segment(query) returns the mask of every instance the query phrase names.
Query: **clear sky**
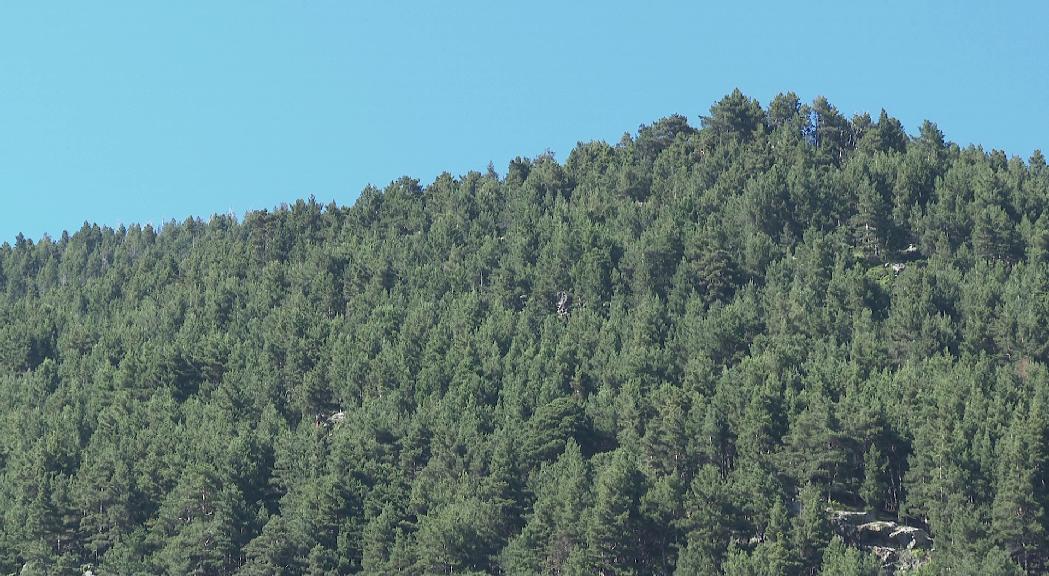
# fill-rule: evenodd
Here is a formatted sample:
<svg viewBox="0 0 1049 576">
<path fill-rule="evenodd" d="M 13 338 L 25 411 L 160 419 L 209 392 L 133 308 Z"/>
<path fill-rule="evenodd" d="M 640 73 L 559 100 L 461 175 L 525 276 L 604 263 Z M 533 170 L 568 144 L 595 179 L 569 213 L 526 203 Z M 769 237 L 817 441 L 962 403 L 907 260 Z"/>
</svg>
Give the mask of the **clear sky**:
<svg viewBox="0 0 1049 576">
<path fill-rule="evenodd" d="M 382 186 L 405 173 L 427 183 L 444 170 L 458 175 L 494 162 L 501 173 L 514 156 L 535 156 L 550 148 L 562 161 L 577 141 L 610 140 L 670 113 L 685 113 L 695 125 L 713 102 L 737 87 L 766 104 L 777 92 L 793 90 L 806 101 L 823 94 L 846 115 L 885 108 L 913 133 L 926 117 L 937 123 L 951 141 L 1001 149 L 1024 158 L 1049 144 L 1049 2 L 919 1 L 831 2 L 631 2 L 591 1 L 363 2 L 323 0 L 78 1 L 2 2 L 0 14 L 0 241 L 74 231 L 86 220 L 112 226 L 266 208 L 313 194 L 318 200 L 351 203 L 366 183 Z"/>
</svg>

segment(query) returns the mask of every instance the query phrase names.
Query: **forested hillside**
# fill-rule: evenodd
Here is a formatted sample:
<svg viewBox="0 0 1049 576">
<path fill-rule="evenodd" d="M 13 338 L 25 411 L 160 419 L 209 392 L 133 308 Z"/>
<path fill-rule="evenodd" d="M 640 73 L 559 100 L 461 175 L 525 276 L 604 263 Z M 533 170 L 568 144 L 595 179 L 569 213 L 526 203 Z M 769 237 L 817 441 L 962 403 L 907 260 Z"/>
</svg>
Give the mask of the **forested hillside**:
<svg viewBox="0 0 1049 576">
<path fill-rule="evenodd" d="M 844 117 L 822 97 L 807 105 L 787 93 L 764 107 L 736 91 L 691 125 L 682 115 L 663 118 L 616 143 L 580 143 L 560 165 L 551 155 L 513 161 L 506 171 L 442 176 L 426 186 L 408 178 L 364 191 L 353 206 L 319 205 L 313 199 L 247 215 L 113 229 L 88 224 L 73 234 L 0 247 L 0 574 L 196 574 L 698 574 L 702 575 L 1041 574 L 1049 565 L 1049 170 L 1040 152 L 1027 160 L 950 143 L 931 122 L 910 135 L 889 115 Z M 892 551 L 865 543 L 834 520 L 843 511 L 866 511 L 866 517 L 929 535 L 933 542 Z"/>
</svg>

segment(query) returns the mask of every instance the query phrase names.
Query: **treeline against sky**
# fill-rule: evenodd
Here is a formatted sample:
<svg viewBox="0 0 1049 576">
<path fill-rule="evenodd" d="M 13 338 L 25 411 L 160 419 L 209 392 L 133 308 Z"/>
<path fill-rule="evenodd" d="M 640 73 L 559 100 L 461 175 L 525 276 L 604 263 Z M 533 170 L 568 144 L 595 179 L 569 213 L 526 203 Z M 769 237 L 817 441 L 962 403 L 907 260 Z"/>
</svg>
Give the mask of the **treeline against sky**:
<svg viewBox="0 0 1049 576">
<path fill-rule="evenodd" d="M 85 224 L 77 233 L 0 247 L 0 573 L 45 574 L 294 574 L 877 574 L 883 568 L 872 555 L 834 537 L 826 510 L 859 509 L 928 529 L 935 543 L 920 571 L 929 574 L 1038 574 L 1047 567 L 1049 517 L 1049 170 L 1040 152 L 1027 160 L 953 144 L 930 122 L 911 135 L 890 115 L 845 117 L 821 97 L 809 105 L 786 93 L 763 108 L 737 91 L 721 100 L 694 127 L 682 116 L 663 118 L 616 143 L 582 142 L 560 164 L 550 155 L 512 161 L 507 171 L 441 176 L 426 186 L 408 178 L 365 191 L 350 208 L 305 201 L 245 216 L 113 229 Z"/>
</svg>

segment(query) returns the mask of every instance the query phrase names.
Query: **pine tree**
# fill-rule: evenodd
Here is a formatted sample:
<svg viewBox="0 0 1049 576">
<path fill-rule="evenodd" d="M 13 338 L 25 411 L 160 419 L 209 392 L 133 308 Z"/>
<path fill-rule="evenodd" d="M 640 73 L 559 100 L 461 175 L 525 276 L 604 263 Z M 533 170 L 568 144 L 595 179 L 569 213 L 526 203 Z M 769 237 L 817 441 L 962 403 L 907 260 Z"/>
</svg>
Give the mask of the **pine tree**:
<svg viewBox="0 0 1049 576">
<path fill-rule="evenodd" d="M 701 559 L 710 559 L 717 565 L 722 561 L 732 538 L 743 531 L 744 524 L 733 497 L 731 485 L 726 484 L 715 467 L 708 464 L 699 469 L 685 497 L 685 514 L 681 521 L 681 528 L 685 532 L 690 561 L 697 562 Z"/>
<path fill-rule="evenodd" d="M 623 575 L 635 574 L 640 566 L 641 543 L 637 540 L 641 532 L 639 503 L 642 493 L 644 480 L 633 461 L 633 456 L 625 450 L 617 450 L 612 456 L 605 468 L 598 472 L 595 485 L 594 504 L 587 521 L 587 547 L 593 558 L 593 568 L 597 573 Z"/>
<path fill-rule="evenodd" d="M 840 537 L 835 536 L 825 550 L 819 574 L 823 576 L 880 576 L 882 573 L 880 561 L 874 555 L 846 546 Z"/>
<path fill-rule="evenodd" d="M 803 573 L 814 574 L 820 565 L 823 551 L 831 539 L 831 533 L 829 523 L 824 509 L 826 505 L 818 488 L 810 484 L 804 487 L 799 495 L 799 500 L 801 507 L 800 513 L 795 517 L 793 529 L 793 544 L 800 558 Z"/>
<path fill-rule="evenodd" d="M 1044 454 L 1043 440 L 1040 434 L 1031 434 L 1028 417 L 1017 415 L 1000 443 L 991 521 L 996 539 L 1028 573 L 1039 572 L 1045 560 L 1049 544 L 1045 530 L 1046 517 L 1045 511 L 1036 496 L 1040 487 L 1038 477 L 1040 472 L 1037 458 L 1042 458 Z"/>
<path fill-rule="evenodd" d="M 886 465 L 882 455 L 876 444 L 872 443 L 864 455 L 863 482 L 860 488 L 859 495 L 864 501 L 868 508 L 875 510 L 883 509 L 888 489 L 886 481 Z"/>
</svg>

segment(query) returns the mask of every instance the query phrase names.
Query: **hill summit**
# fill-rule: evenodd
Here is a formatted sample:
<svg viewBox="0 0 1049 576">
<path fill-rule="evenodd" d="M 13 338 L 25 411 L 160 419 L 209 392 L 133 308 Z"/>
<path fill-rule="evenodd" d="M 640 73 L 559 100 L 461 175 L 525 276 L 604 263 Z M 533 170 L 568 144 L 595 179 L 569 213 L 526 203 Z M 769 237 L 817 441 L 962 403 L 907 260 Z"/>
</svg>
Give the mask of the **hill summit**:
<svg viewBox="0 0 1049 576">
<path fill-rule="evenodd" d="M 643 126 L 617 143 L 581 142 L 561 164 L 551 154 L 511 162 L 506 171 L 442 176 L 425 186 L 410 178 L 364 190 L 353 206 L 320 205 L 311 199 L 247 215 L 113 229 L 86 224 L 76 233 L 0 247 L 0 572 L 130 574 L 787 574 L 1039 574 L 1049 554 L 1049 170 L 1040 152 L 1027 160 L 952 143 L 929 121 L 911 135 L 889 114 L 844 116 L 822 97 L 807 105 L 788 92 L 764 107 L 736 90 L 695 123 L 676 115 Z"/>
</svg>

